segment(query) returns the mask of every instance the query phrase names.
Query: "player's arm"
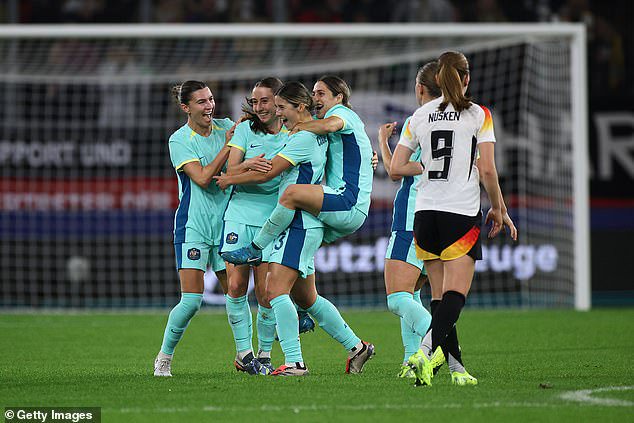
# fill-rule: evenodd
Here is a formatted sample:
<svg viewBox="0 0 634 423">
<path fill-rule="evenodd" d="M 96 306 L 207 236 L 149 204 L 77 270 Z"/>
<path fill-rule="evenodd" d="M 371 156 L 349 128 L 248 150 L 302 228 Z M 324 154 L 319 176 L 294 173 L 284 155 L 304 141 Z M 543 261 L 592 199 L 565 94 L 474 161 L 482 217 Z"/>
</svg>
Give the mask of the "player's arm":
<svg viewBox="0 0 634 423">
<path fill-rule="evenodd" d="M 271 170 L 265 173 L 252 170 L 239 174 L 232 175 L 224 174 L 213 178 L 220 189 L 225 189 L 231 185 L 241 185 L 260 184 L 271 180 L 293 165 L 291 162 L 279 155 L 276 155 L 271 162 Z"/>
<path fill-rule="evenodd" d="M 388 173 L 393 181 L 397 181 L 406 176 L 413 176 L 423 174 L 423 168 L 420 162 L 414 161 L 410 161 L 411 155 L 415 152 L 408 147 L 399 143 L 395 150 L 391 160 L 390 169 Z"/>
<path fill-rule="evenodd" d="M 312 120 L 307 122 L 303 122 L 299 123 L 292 128 L 289 135 L 291 135 L 295 133 L 303 130 L 314 133 L 314 134 L 323 135 L 330 133 L 336 132 L 344 128 L 345 123 L 344 120 L 337 116 L 333 116 L 335 115 L 322 119 Z"/>
<path fill-rule="evenodd" d="M 488 234 L 489 238 L 493 238 L 499 233 L 503 226 L 504 222 L 505 207 L 501 193 L 494 158 L 494 142 L 483 142 L 478 144 L 480 157 L 477 164 L 481 182 L 487 192 L 491 204 L 491 208 L 488 212 L 485 223 L 492 222 L 492 227 Z"/>
<path fill-rule="evenodd" d="M 181 169 L 198 185 L 202 188 L 206 189 L 209 184 L 212 180 L 214 175 L 218 174 L 226 162 L 230 153 L 230 149 L 226 144 L 220 151 L 211 163 L 203 167 L 199 161 L 195 161 L 187 163 Z"/>
</svg>

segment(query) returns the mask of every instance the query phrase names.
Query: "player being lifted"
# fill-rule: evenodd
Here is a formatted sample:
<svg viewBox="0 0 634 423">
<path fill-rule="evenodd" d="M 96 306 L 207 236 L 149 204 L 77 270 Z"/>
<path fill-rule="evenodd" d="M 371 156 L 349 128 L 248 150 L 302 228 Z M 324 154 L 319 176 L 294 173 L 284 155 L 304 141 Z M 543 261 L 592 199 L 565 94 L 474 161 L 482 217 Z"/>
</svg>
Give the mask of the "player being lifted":
<svg viewBox="0 0 634 423">
<path fill-rule="evenodd" d="M 250 170 L 268 172 L 271 168 L 270 161 L 286 144 L 288 137 L 288 131 L 282 124 L 275 112 L 274 93 L 284 84 L 278 78 L 268 77 L 256 82 L 247 104 L 242 108 L 249 119 L 237 125 L 234 135 L 228 144 L 231 149 L 227 165 L 227 174 L 232 175 L 243 173 Z M 280 179 L 279 176 L 258 185 L 239 185 L 235 186 L 224 217 L 223 241 L 221 245 L 221 252 L 233 251 L 251 243 L 254 236 L 274 209 L 277 202 Z M 256 367 L 248 365 L 253 358 L 252 341 L 252 319 L 251 310 L 247 300 L 247 292 L 250 269 L 250 265 L 235 265 L 227 263 L 228 275 L 227 314 L 236 345 L 237 356 L 234 364 L 239 371 L 253 372 Z M 275 316 L 266 297 L 266 275 L 268 271 L 268 263 L 272 244 L 263 249 L 263 263 L 253 267 L 256 297 L 258 302 L 257 326 L 258 344 L 257 359 L 269 373 L 273 371 L 270 354 L 275 336 Z M 308 314 L 303 313 L 300 317 L 300 333 L 314 328 L 314 323 Z M 263 167 L 260 162 L 263 158 L 268 160 Z"/>
<path fill-rule="evenodd" d="M 279 235 L 273 246 L 269 261 L 269 273 L 267 277 L 267 295 L 276 317 L 278 334 L 286 362 L 275 371 L 272 375 L 291 376 L 305 375 L 309 372 L 304 364 L 298 335 L 297 312 L 290 299 L 291 290 L 295 301 L 319 321 L 322 328 L 345 347 L 349 352 L 346 368 L 347 372 L 360 373 L 365 363 L 372 356 L 373 347 L 359 339 L 345 322 L 334 305 L 317 294 L 314 275 L 314 255 L 323 240 L 323 223 L 305 210 L 292 211 L 291 225 Z M 225 189 L 230 185 L 262 183 L 282 174 L 279 193 L 281 199 L 290 185 L 318 186 L 323 176 L 328 141 L 326 137 L 305 131 L 300 131 L 290 136 L 285 147 L 272 159 L 272 170 L 266 174 L 251 171 L 240 175 L 224 175 L 215 178 L 220 188 Z M 292 127 L 312 119 L 310 112 L 313 103 L 309 91 L 300 83 L 292 82 L 284 85 L 276 94 L 275 101 L 278 115 L 287 126 Z"/>
<path fill-rule="evenodd" d="M 179 303 L 171 310 L 165 330 L 162 345 L 154 364 L 154 376 L 171 376 L 171 363 L 175 347 L 181 338 L 190 321 L 200 308 L 204 286 L 204 273 L 209 266 L 216 274 L 224 292 L 228 292 L 225 265 L 218 255 L 222 229 L 222 217 L 230 196 L 211 183 L 213 175 L 218 174 L 226 162 L 229 152 L 226 143 L 234 129 L 234 123 L 229 119 L 213 119 L 215 104 L 213 95 L 205 83 L 197 81 L 187 81 L 172 88 L 172 94 L 180 107 L 188 116 L 187 123 L 172 134 L 169 139 L 170 157 L 178 178 L 179 202 L 174 221 L 174 244 L 177 270 L 179 274 L 182 295 Z"/>
<path fill-rule="evenodd" d="M 495 237 L 505 225 L 509 226 L 512 238 L 517 239 L 517 232 L 504 205 L 494 161 L 494 148 L 495 138 L 489 109 L 471 102 L 465 95 L 470 80 L 468 61 L 461 52 L 445 52 L 439 58 L 436 78 L 443 96 L 425 104 L 416 111 L 409 122 L 409 131 L 398 143 L 406 148 L 396 150 L 391 165 L 392 172 L 405 176 L 415 174 L 410 158 L 417 148 L 421 148 L 421 162 L 424 169 L 417 190 L 414 228 L 417 256 L 423 260 L 432 284 L 442 280 L 442 298 L 433 315 L 430 329 L 423 339 L 420 350 L 407 360 L 415 372 L 417 385 L 431 385 L 434 368 L 444 362 L 445 358 L 441 346 L 446 344 L 447 337 L 458 320 L 472 282 L 476 260 L 481 259 L 480 230 L 481 226 L 480 195 L 480 181 L 484 185 L 492 205 L 485 220 L 493 224 L 488 237 Z M 463 376 L 451 377 L 457 385 L 475 384 L 473 378 L 465 371 Z M 476 164 L 477 153 L 481 156 Z"/>
</svg>

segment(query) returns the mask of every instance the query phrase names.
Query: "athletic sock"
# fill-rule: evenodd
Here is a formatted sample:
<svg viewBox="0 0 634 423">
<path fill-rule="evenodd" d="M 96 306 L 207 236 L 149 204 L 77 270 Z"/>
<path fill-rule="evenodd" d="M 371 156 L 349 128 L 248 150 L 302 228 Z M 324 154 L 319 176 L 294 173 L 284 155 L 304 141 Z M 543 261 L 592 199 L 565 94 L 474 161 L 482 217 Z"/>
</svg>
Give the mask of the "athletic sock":
<svg viewBox="0 0 634 423">
<path fill-rule="evenodd" d="M 449 367 L 450 372 L 454 372 L 463 373 L 465 372 L 465 369 L 461 361 L 457 360 L 452 354 L 448 354 L 447 358 L 447 362 Z"/>
<path fill-rule="evenodd" d="M 349 351 L 361 341 L 343 319 L 337 308 L 328 300 L 321 296 L 317 296 L 315 303 L 311 307 L 307 309 L 308 313 L 312 316 L 319 322 L 319 326 L 333 338 L 343 345 Z"/>
<path fill-rule="evenodd" d="M 406 359 L 417 351 L 422 338 L 428 330 L 431 320 L 431 316 L 421 303 L 415 301 L 412 294 L 405 292 L 396 292 L 387 296 L 388 309 L 401 318 L 401 332 L 405 349 L 405 353 Z"/>
<path fill-rule="evenodd" d="M 200 308 L 202 301 L 202 294 L 190 293 L 182 293 L 180 302 L 171 310 L 165 330 L 161 351 L 165 354 L 172 355 L 176 346 L 183 334 L 190 321 Z"/>
<path fill-rule="evenodd" d="M 275 316 L 277 331 L 281 348 L 285 356 L 285 363 L 303 362 L 300 342 L 299 337 L 298 318 L 296 309 L 288 294 L 283 294 L 271 300 L 270 303 L 274 312 Z"/>
<path fill-rule="evenodd" d="M 282 233 L 291 223 L 294 217 L 295 211 L 287 208 L 278 203 L 276 207 L 254 238 L 252 244 L 259 249 L 263 249 Z"/>
<path fill-rule="evenodd" d="M 264 353 L 268 353 L 269 358 L 275 336 L 275 324 L 276 326 L 275 316 L 272 308 L 268 308 L 260 305 L 258 306 L 257 323 L 258 345 L 259 350 Z"/>
<path fill-rule="evenodd" d="M 239 356 L 241 352 L 252 351 L 252 316 L 246 295 L 236 298 L 234 298 L 228 295 L 225 295 L 226 301 L 226 307 L 229 324 L 232 330 L 237 352 Z"/>
<path fill-rule="evenodd" d="M 432 321 L 430 334 L 431 336 L 431 351 L 435 351 L 436 347 L 445 343 L 447 336 L 458 320 L 460 313 L 465 303 L 465 296 L 459 292 L 453 291 L 448 291 L 443 294 L 442 302 L 439 304 Z"/>
<path fill-rule="evenodd" d="M 447 362 L 450 363 L 450 354 L 453 359 L 458 361 L 462 365 L 461 351 L 457 335 L 457 329 L 456 325 L 454 325 L 447 336 L 444 345 L 441 346 Z M 432 299 L 431 304 L 432 316 L 437 308 L 441 301 L 437 299 Z"/>
</svg>

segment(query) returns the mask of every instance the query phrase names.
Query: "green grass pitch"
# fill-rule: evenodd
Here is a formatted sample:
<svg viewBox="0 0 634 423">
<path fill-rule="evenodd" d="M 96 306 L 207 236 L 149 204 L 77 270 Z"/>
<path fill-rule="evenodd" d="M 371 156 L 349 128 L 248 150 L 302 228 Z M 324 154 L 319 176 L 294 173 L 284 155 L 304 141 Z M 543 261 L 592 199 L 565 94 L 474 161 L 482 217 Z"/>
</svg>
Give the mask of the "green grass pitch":
<svg viewBox="0 0 634 423">
<path fill-rule="evenodd" d="M 0 398 L 4 406 L 102 406 L 102 422 L 296 421 L 300 422 L 371 421 L 439 421 L 500 422 L 533 421 L 545 422 L 630 421 L 634 415 L 634 373 L 632 365 L 634 346 L 634 309 L 597 310 L 585 313 L 570 311 L 483 311 L 467 309 L 460 318 L 459 329 L 466 367 L 480 380 L 478 387 L 453 387 L 445 365 L 433 381 L 433 387 L 414 387 L 412 381 L 395 377 L 403 356 L 398 319 L 389 312 L 349 311 L 343 315 L 359 336 L 376 344 L 377 354 L 361 375 L 344 375 L 346 351 L 321 330 L 301 336 L 305 360 L 312 374 L 303 378 L 255 377 L 237 373 L 232 366 L 235 350 L 225 314 L 205 311 L 194 318 L 176 352 L 173 364 L 174 378 L 153 378 L 151 365 L 160 345 L 168 312 L 154 313 L 0 314 L 2 357 L 0 361 Z M 273 351 L 274 365 L 283 362 L 278 344 Z"/>
</svg>

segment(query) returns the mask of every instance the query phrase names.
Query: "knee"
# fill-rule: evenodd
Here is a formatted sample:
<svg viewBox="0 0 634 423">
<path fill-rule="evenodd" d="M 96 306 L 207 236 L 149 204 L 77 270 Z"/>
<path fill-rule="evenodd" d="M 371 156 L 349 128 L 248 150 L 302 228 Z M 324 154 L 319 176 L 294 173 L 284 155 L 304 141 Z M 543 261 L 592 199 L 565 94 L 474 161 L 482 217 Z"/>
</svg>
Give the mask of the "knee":
<svg viewBox="0 0 634 423">
<path fill-rule="evenodd" d="M 229 278 L 228 285 L 228 295 L 234 298 L 237 298 L 246 295 L 247 285 L 241 278 L 237 277 L 233 278 Z"/>
<path fill-rule="evenodd" d="M 295 206 L 295 201 L 297 197 L 298 193 L 297 185 L 293 184 L 286 188 L 279 200 L 279 203 L 283 206 L 292 210 Z"/>
</svg>

